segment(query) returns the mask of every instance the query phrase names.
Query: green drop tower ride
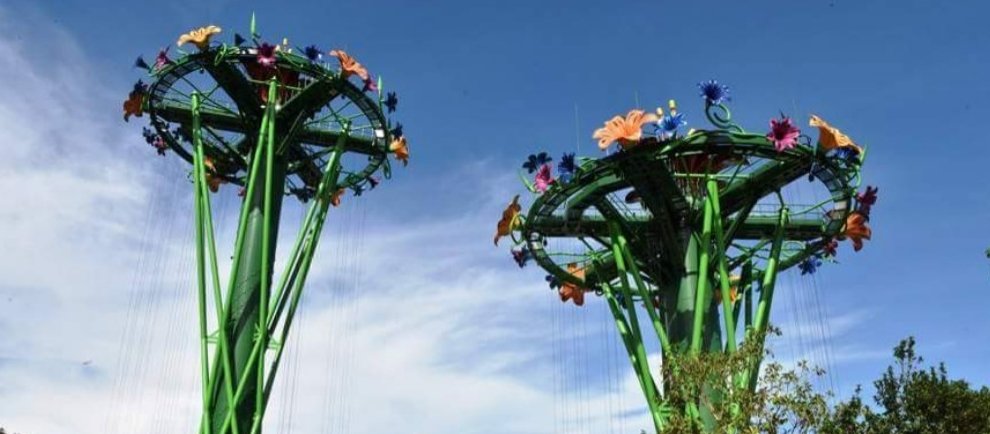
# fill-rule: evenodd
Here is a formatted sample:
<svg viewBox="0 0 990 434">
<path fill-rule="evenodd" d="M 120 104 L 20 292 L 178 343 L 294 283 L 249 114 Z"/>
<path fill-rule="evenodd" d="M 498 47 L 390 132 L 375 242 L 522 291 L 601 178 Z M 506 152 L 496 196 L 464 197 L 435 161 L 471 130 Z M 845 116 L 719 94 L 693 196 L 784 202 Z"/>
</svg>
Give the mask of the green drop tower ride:
<svg viewBox="0 0 990 434">
<path fill-rule="evenodd" d="M 679 383 L 676 375 L 658 375 L 660 366 L 651 366 L 647 348 L 657 348 L 661 361 L 677 356 L 736 352 L 743 343 L 765 336 L 780 272 L 796 266 L 806 275 L 834 257 L 838 241 L 850 240 L 858 251 L 871 235 L 867 222 L 877 189 L 857 193 L 865 151 L 847 136 L 815 115 L 809 125 L 818 129 L 817 141 L 802 133 L 790 117 L 772 118 L 769 133 L 751 133 L 733 122 L 725 102 L 728 88 L 714 81 L 700 83 L 706 116 L 713 128 L 684 130 L 684 118 L 672 100 L 668 112 L 658 108 L 656 114 L 635 110 L 607 121 L 594 135 L 606 156 L 586 159 L 565 153 L 558 161 L 545 152 L 530 155 L 520 174 L 533 202 L 525 209 L 517 196 L 504 211 L 495 234 L 496 245 L 504 237 L 513 244 L 512 256 L 521 268 L 533 261 L 547 273 L 546 280 L 563 301 L 583 306 L 586 294 L 597 294 L 608 306 L 658 433 L 674 412 L 696 418 L 709 431 L 712 424 L 699 399 L 674 403 L 666 392 Z M 801 204 L 786 200 L 783 191 L 794 184 L 810 182 L 827 193 L 821 203 Z M 761 360 L 755 360 L 733 378 L 734 387 L 755 389 Z"/>
<path fill-rule="evenodd" d="M 123 106 L 125 120 L 146 115 L 150 125 L 143 130 L 146 141 L 160 154 L 174 153 L 191 164 L 195 216 L 196 286 L 201 357 L 202 403 L 201 434 L 254 434 L 262 431 L 266 407 L 330 207 L 337 207 L 346 193 L 357 197 L 391 176 L 389 154 L 406 164 L 409 154 L 401 124 L 390 122 L 386 115 L 396 110 L 397 98 L 393 92 L 383 92 L 382 83 L 344 50 L 323 51 L 315 46 L 291 47 L 286 40 L 268 43 L 255 31 L 253 18 L 248 36 L 235 35 L 227 44 L 213 41 L 222 29 L 210 25 L 180 36 L 176 50 L 162 49 L 151 63 L 139 57 L 135 66 L 148 72 L 149 84 L 138 80 Z M 219 271 L 211 195 L 217 192 L 242 196 L 229 279 L 223 284 Z M 274 270 L 283 200 L 297 200 L 308 204 L 295 240 L 282 240 L 290 249 L 282 261 L 283 269 Z"/>
</svg>

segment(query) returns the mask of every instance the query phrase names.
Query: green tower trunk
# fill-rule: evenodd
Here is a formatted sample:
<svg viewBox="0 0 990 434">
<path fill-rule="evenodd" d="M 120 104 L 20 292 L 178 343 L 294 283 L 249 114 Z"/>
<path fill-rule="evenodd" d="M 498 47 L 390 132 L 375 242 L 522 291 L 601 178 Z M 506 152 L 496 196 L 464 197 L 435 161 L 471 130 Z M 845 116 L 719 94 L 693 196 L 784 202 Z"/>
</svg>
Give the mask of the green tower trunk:
<svg viewBox="0 0 990 434">
<path fill-rule="evenodd" d="M 255 188 L 252 197 L 245 198 L 242 206 L 249 208 L 240 253 L 235 259 L 236 274 L 232 278 L 233 288 L 229 305 L 229 322 L 223 325 L 230 340 L 228 348 L 233 348 L 231 362 L 234 378 L 246 378 L 242 398 L 236 403 L 234 413 L 241 432 L 246 432 L 252 426 L 258 405 L 259 365 L 264 360 L 257 356 L 252 359 L 251 354 L 262 329 L 267 334 L 267 324 L 262 325 L 260 319 L 261 272 L 265 269 L 269 270 L 268 287 L 263 290 L 270 294 L 278 228 L 285 178 L 286 163 L 276 156 L 271 179 L 266 181 L 264 171 L 259 172 L 258 187 L 270 182 L 274 187 L 270 197 L 272 214 L 267 229 L 270 237 L 267 267 L 263 263 L 264 236 L 266 232 L 266 221 L 264 214 L 265 188 Z M 223 392 L 226 386 L 224 377 L 217 374 L 216 379 L 221 382 L 215 390 L 211 412 L 214 433 L 234 432 L 232 426 L 227 424 L 227 431 L 221 431 L 231 406 Z M 236 380 L 232 387 L 237 390 Z M 264 347 L 259 354 L 264 354 Z"/>
</svg>

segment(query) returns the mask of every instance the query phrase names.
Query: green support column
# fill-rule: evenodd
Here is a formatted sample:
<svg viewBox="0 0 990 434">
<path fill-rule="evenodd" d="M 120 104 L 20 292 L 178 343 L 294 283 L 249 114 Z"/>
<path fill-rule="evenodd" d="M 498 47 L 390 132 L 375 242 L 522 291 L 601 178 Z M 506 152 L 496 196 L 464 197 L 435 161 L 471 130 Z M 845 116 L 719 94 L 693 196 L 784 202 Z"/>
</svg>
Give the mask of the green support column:
<svg viewBox="0 0 990 434">
<path fill-rule="evenodd" d="M 758 334 L 766 333 L 769 325 L 769 315 L 773 298 L 778 271 L 777 269 L 780 258 L 783 242 L 784 228 L 788 219 L 788 209 L 785 207 L 780 210 L 778 227 L 774 237 L 769 258 L 763 273 L 763 278 L 760 289 L 761 292 L 755 315 L 753 331 Z M 758 358 L 752 365 L 747 375 L 750 389 L 755 389 L 759 374 L 762 358 Z M 762 352 L 765 337 L 757 342 Z"/>
<path fill-rule="evenodd" d="M 233 386 L 241 393 L 236 394 L 233 415 L 242 432 L 253 425 L 261 404 L 259 397 L 264 379 L 262 375 L 264 346 L 259 351 L 255 351 L 257 340 L 267 338 L 267 333 L 258 333 L 268 325 L 261 321 L 262 309 L 262 292 L 270 294 L 277 235 L 286 173 L 286 163 L 281 156 L 265 152 L 258 155 L 263 159 L 257 167 L 254 183 L 242 205 L 247 218 L 242 221 L 241 240 L 235 254 L 231 280 L 232 284 L 226 309 L 227 323 L 220 326 L 226 328 L 232 355 L 233 377 L 238 380 Z M 215 404 L 212 412 L 213 434 L 226 434 L 231 425 L 226 422 L 231 406 L 221 388 L 215 388 L 214 393 Z M 268 111 L 257 146 L 274 147 L 274 110 Z M 267 288 L 262 288 L 263 272 Z M 271 87 L 273 95 L 276 84 L 272 82 Z M 222 384 L 225 379 L 216 376 Z M 269 215 L 265 213 L 267 207 Z"/>
<path fill-rule="evenodd" d="M 668 296 L 673 299 L 674 303 L 666 302 L 665 306 L 673 306 L 674 310 L 668 314 L 670 325 L 669 337 L 673 348 L 680 353 L 686 352 L 690 346 L 691 333 L 694 315 L 695 297 L 699 276 L 699 264 L 698 249 L 699 241 L 696 234 L 690 232 L 686 238 L 684 260 L 684 273 L 680 278 L 679 286 L 674 291 L 670 291 Z"/>
</svg>

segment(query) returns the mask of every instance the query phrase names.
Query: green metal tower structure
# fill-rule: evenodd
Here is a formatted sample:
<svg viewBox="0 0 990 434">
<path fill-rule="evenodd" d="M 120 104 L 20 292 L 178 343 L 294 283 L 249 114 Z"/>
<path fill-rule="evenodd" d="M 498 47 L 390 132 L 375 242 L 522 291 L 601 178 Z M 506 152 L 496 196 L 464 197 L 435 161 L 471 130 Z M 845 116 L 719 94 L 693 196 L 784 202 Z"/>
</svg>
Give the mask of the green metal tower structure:
<svg viewBox="0 0 990 434">
<path fill-rule="evenodd" d="M 707 420 L 699 402 L 674 403 L 663 392 L 677 385 L 678 378 L 659 378 L 647 358 L 647 347 L 658 347 L 663 360 L 674 354 L 697 355 L 706 352 L 735 352 L 745 342 L 767 330 L 778 274 L 797 265 L 805 275 L 835 255 L 837 240 L 850 239 L 857 251 L 871 234 L 866 223 L 877 189 L 856 194 L 865 152 L 842 133 L 815 116 L 810 123 L 821 131 L 817 143 L 801 133 L 788 117 L 772 120 L 770 133 L 750 133 L 734 123 L 724 103 L 727 88 L 711 80 L 701 84 L 706 116 L 715 128 L 680 133 L 683 119 L 671 100 L 669 112 L 655 115 L 636 110 L 612 119 L 594 134 L 603 150 L 618 142 L 619 149 L 602 158 L 579 158 L 567 153 L 555 165 L 546 153 L 531 155 L 523 167 L 536 178 L 521 177 L 535 199 L 525 212 L 517 196 L 503 214 L 494 239 L 509 237 L 516 248 L 511 251 L 520 268 L 532 260 L 548 273 L 547 280 L 563 300 L 583 305 L 586 292 L 601 296 L 610 309 L 658 433 L 674 411 Z M 810 181 L 825 187 L 829 197 L 821 203 L 806 205 L 786 202 L 782 189 L 794 183 Z M 755 360 L 732 381 L 740 388 L 755 388 L 761 361 Z M 654 135 L 642 130 L 652 125 Z"/>
<path fill-rule="evenodd" d="M 399 124 L 392 125 L 385 115 L 394 111 L 398 100 L 394 93 L 383 94 L 381 80 L 375 80 L 361 64 L 341 50 L 324 53 L 314 46 L 292 49 L 285 40 L 279 44 L 268 44 L 255 32 L 253 18 L 249 38 L 235 34 L 232 43 L 217 44 L 211 39 L 222 30 L 211 25 L 180 36 L 176 59 L 163 48 L 152 65 L 139 57 L 135 66 L 147 70 L 151 83 L 137 82 L 124 105 L 124 118 L 149 116 L 150 128 L 144 128 L 145 140 L 163 156 L 170 150 L 192 164 L 196 241 L 196 280 L 202 380 L 202 416 L 199 432 L 203 434 L 248 434 L 261 432 L 266 408 L 329 208 L 338 205 L 347 190 L 356 196 L 390 177 L 389 152 L 405 164 L 409 153 Z M 224 286 L 220 278 L 210 195 L 226 184 L 240 186 L 242 201 L 229 279 Z M 309 204 L 280 274 L 274 271 L 281 210 L 286 196 Z M 189 44 L 195 48 L 189 52 L 180 51 Z"/>
</svg>

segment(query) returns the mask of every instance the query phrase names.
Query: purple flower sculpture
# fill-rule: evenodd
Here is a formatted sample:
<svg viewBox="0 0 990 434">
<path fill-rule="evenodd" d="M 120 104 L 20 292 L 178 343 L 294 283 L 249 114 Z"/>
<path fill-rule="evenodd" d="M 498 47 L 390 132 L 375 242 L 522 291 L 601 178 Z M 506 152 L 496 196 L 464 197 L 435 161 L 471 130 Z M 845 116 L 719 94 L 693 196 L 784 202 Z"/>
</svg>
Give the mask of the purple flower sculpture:
<svg viewBox="0 0 990 434">
<path fill-rule="evenodd" d="M 574 153 L 564 153 L 557 167 L 558 175 L 563 182 L 570 182 L 576 172 L 575 155 Z"/>
<path fill-rule="evenodd" d="M 520 268 L 524 268 L 526 264 L 532 257 L 532 255 L 528 248 L 524 246 L 524 247 L 518 250 L 510 250 L 513 258 Z"/>
<path fill-rule="evenodd" d="M 265 68 L 271 68 L 275 67 L 276 61 L 275 55 L 275 51 L 276 47 L 267 43 L 262 43 L 257 50 L 257 60 L 258 64 Z"/>
<path fill-rule="evenodd" d="M 388 113 L 391 113 L 395 111 L 398 103 L 398 99 L 395 92 L 388 92 L 384 103 L 387 109 Z"/>
<path fill-rule="evenodd" d="M 709 80 L 705 82 L 698 83 L 698 86 L 701 92 L 701 96 L 705 99 L 707 104 L 713 105 L 717 105 L 730 100 L 729 95 L 728 96 L 729 90 L 728 86 L 720 84 L 715 80 Z"/>
<path fill-rule="evenodd" d="M 554 181 L 552 174 L 551 168 L 550 164 L 544 164 L 538 170 L 534 180 L 534 186 L 537 192 L 543 193 L 547 190 Z"/>
<path fill-rule="evenodd" d="M 318 47 L 314 45 L 310 45 L 305 48 L 304 51 L 305 56 L 312 62 L 318 62 L 322 57 L 322 52 Z"/>
<path fill-rule="evenodd" d="M 770 119 L 770 130 L 766 136 L 774 145 L 778 152 L 782 152 L 788 149 L 794 148 L 797 143 L 797 140 L 800 134 L 800 130 L 794 125 L 789 117 L 784 116 L 779 119 Z"/>
<path fill-rule="evenodd" d="M 542 166 L 552 161 L 552 158 L 548 156 L 547 152 L 541 152 L 538 154 L 533 154 L 529 155 L 526 162 L 521 166 L 525 169 L 527 169 L 528 173 L 532 173 L 538 170 Z"/>
<path fill-rule="evenodd" d="M 172 63 L 167 54 L 170 47 L 166 46 L 166 47 L 160 50 L 157 55 L 154 66 L 155 70 L 160 69 Z"/>
</svg>

